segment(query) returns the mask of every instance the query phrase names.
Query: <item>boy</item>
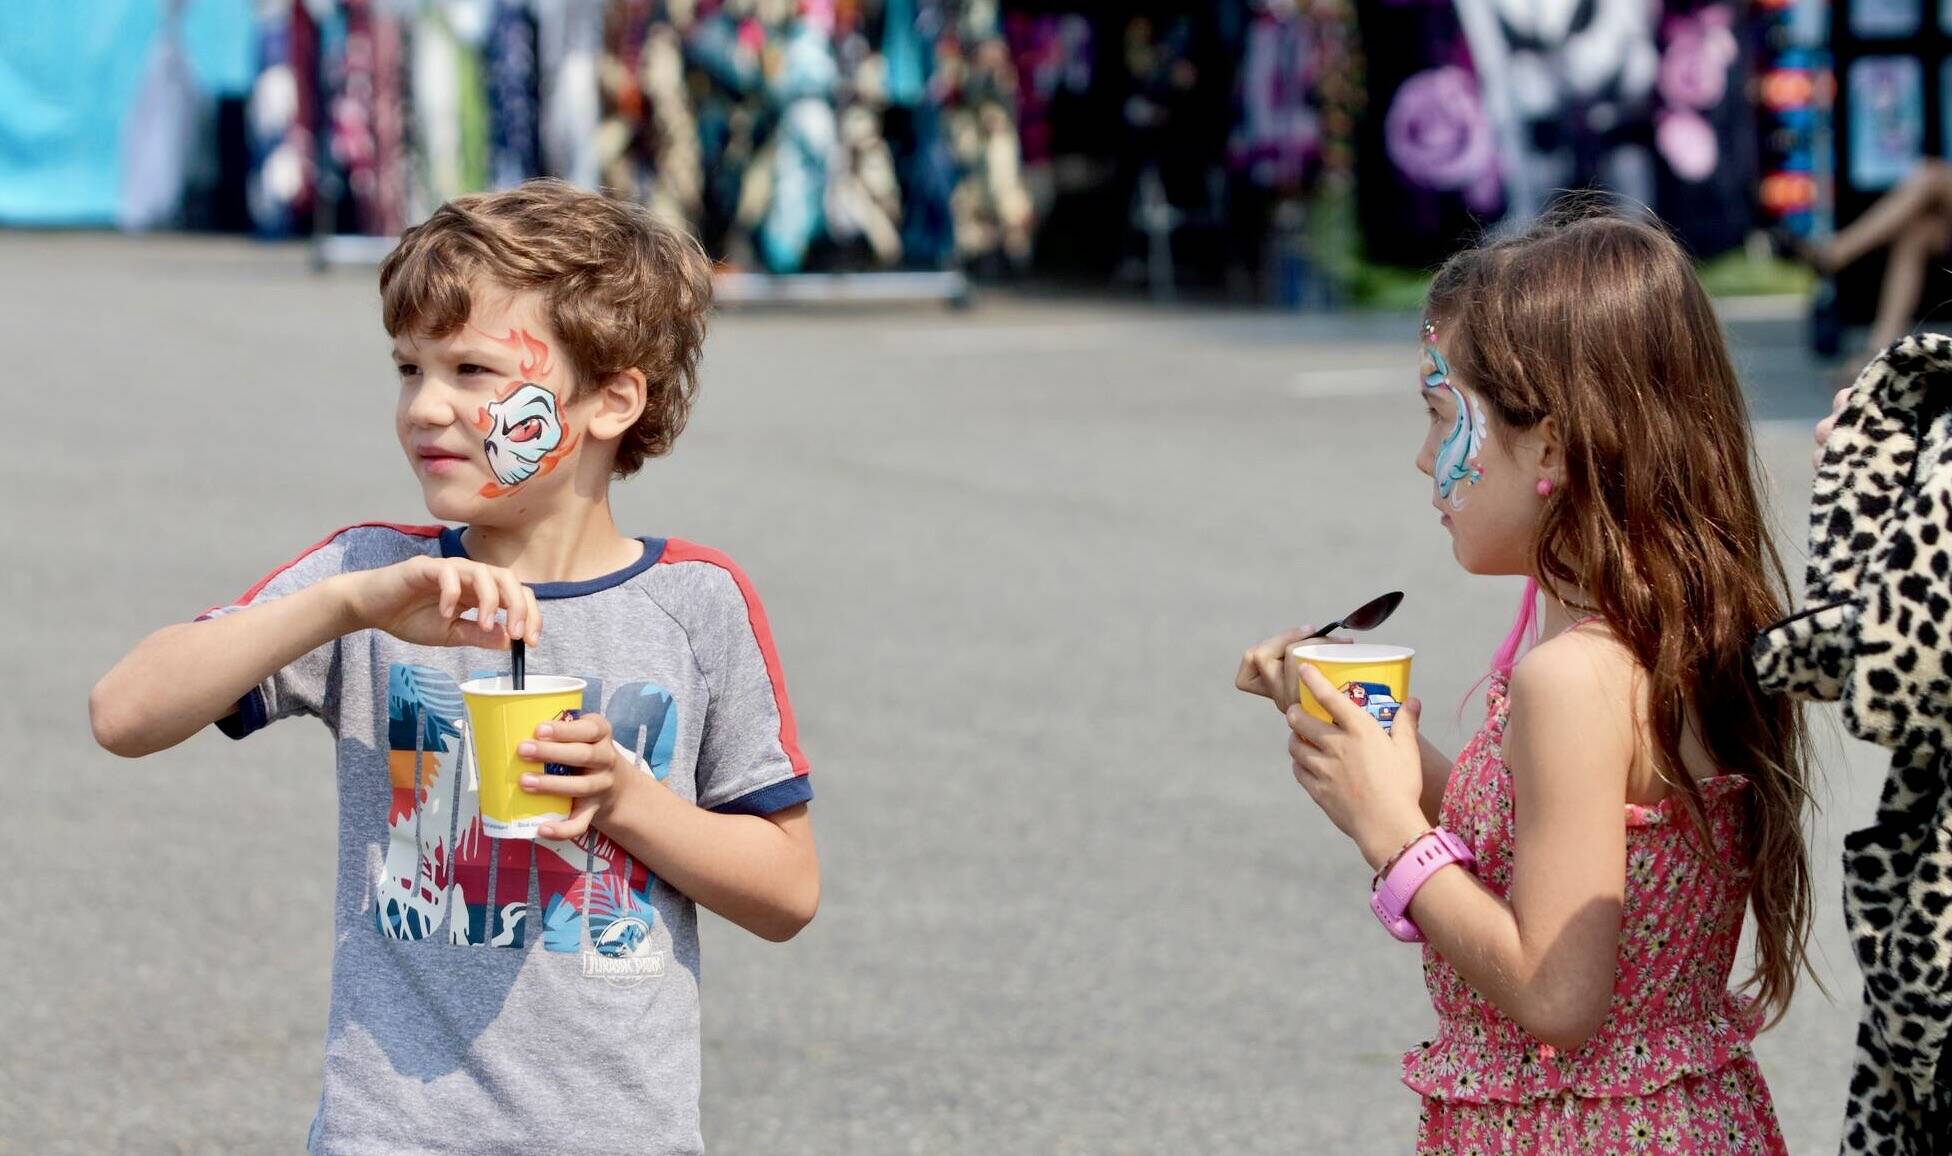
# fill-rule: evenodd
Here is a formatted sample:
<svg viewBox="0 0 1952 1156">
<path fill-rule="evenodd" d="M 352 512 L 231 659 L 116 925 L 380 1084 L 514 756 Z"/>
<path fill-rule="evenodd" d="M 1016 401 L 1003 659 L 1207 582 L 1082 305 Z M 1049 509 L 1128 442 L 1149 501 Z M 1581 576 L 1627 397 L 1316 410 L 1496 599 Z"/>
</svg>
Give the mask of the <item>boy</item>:
<svg viewBox="0 0 1952 1156">
<path fill-rule="evenodd" d="M 321 1099 L 308 1142 L 312 1153 L 492 1152 L 687 1153 L 700 1151 L 696 902 L 771 940 L 787 940 L 813 917 L 820 883 L 806 807 L 812 793 L 765 617 L 742 573 L 720 554 L 685 542 L 621 536 L 611 519 L 608 486 L 671 447 L 691 404 L 710 299 L 710 267 L 695 244 L 636 208 L 550 180 L 457 200 L 405 234 L 379 272 L 385 320 L 401 382 L 395 427 L 433 517 L 465 528 L 368 523 L 336 532 L 229 604 L 149 636 L 99 682 L 89 700 L 95 737 L 107 750 L 132 757 L 168 748 L 212 722 L 235 739 L 291 714 L 317 715 L 336 736 L 341 826 L 332 987 Z M 574 772 L 548 778 L 545 793 L 572 797 L 572 812 L 528 841 L 485 837 L 464 755 L 462 679 L 507 670 L 510 639 L 525 640 L 529 669 L 587 679 L 583 716 L 542 725 L 522 755 Z"/>
</svg>

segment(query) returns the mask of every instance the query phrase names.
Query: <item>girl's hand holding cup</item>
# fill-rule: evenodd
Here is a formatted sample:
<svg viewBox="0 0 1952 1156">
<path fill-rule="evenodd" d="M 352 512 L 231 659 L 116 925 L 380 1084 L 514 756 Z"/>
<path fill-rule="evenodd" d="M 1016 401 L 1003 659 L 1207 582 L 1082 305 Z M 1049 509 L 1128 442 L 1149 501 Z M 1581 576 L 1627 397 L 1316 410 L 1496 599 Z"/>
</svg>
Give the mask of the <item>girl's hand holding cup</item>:
<svg viewBox="0 0 1952 1156">
<path fill-rule="evenodd" d="M 1278 710 L 1285 711 L 1297 703 L 1298 667 L 1289 653 L 1294 646 L 1314 632 L 1312 625 L 1286 631 L 1249 648 L 1243 653 L 1236 677 L 1236 689 L 1270 699 Z M 1314 644 L 1348 644 L 1350 639 L 1322 637 L 1309 640 Z"/>
<path fill-rule="evenodd" d="M 1351 701 L 1313 665 L 1301 665 L 1299 681 L 1334 720 L 1326 723 L 1296 704 L 1284 712 L 1293 734 L 1288 745 L 1294 776 L 1333 823 L 1355 842 L 1373 869 L 1379 867 L 1407 841 L 1429 828 L 1420 804 L 1424 784 L 1419 740 L 1420 700 L 1412 699 L 1395 715 L 1392 729 L 1386 732 L 1369 711 Z"/>
</svg>

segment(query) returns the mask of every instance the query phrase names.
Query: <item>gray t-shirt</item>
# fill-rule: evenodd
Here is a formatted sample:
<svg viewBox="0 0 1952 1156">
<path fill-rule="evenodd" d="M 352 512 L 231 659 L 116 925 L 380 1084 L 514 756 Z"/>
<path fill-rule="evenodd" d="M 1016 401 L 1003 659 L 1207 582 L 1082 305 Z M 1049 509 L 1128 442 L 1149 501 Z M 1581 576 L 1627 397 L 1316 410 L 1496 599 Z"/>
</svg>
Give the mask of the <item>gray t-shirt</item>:
<svg viewBox="0 0 1952 1156">
<path fill-rule="evenodd" d="M 460 681 L 506 671 L 506 652 L 415 646 L 369 629 L 318 648 L 270 677 L 218 725 L 235 739 L 293 714 L 318 716 L 336 738 L 340 835 L 332 979 L 321 1098 L 308 1143 L 313 1154 L 536 1152 L 664 1154 L 700 1152 L 699 966 L 695 906 L 595 830 L 575 843 L 486 838 L 462 755 L 465 721 Z M 544 634 L 527 659 L 530 672 L 586 679 L 585 711 L 602 711 L 622 744 L 677 795 L 715 811 L 765 815 L 808 800 L 812 793 L 764 612 L 741 571 L 717 552 L 676 540 L 647 539 L 640 561 L 598 580 L 531 586 L 543 606 Z M 334 574 L 389 565 L 417 555 L 466 556 L 454 529 L 368 523 L 338 531 L 210 617 L 288 594 Z"/>
</svg>

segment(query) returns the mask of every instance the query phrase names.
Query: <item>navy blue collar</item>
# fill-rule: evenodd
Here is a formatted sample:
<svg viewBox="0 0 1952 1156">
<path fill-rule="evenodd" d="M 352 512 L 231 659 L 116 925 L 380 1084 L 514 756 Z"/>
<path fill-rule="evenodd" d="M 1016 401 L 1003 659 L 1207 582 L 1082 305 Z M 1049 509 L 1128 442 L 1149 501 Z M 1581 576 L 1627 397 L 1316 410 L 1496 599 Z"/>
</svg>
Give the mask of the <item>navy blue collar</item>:
<svg viewBox="0 0 1952 1156">
<path fill-rule="evenodd" d="M 644 552 L 640 558 L 623 568 L 590 580 L 525 584 L 541 600 L 572 598 L 591 594 L 617 586 L 644 572 L 659 561 L 665 549 L 665 539 L 644 537 L 637 539 L 644 544 Z M 441 556 L 465 558 L 469 557 L 462 541 L 462 534 L 466 527 L 447 527 L 440 534 Z"/>
</svg>

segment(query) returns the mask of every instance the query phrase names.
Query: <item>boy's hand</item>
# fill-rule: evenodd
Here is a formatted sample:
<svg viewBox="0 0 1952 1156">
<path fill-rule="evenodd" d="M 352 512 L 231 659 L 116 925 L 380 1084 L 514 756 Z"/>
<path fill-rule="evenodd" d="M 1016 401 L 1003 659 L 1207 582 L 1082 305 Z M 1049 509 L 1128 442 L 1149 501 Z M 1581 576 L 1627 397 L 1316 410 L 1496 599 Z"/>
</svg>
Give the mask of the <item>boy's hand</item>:
<svg viewBox="0 0 1952 1156">
<path fill-rule="evenodd" d="M 571 775 L 524 774 L 519 783 L 529 793 L 563 796 L 573 800 L 569 819 L 541 826 L 538 837 L 571 841 L 581 837 L 614 807 L 619 797 L 641 773 L 632 759 L 612 738 L 612 728 L 605 717 L 591 712 L 573 720 L 549 722 L 537 727 L 535 740 L 518 744 L 518 755 L 525 759 L 560 765 L 573 771 Z"/>
<path fill-rule="evenodd" d="M 535 596 L 508 570 L 467 559 L 421 556 L 386 567 L 343 575 L 344 595 L 356 628 L 376 628 L 413 644 L 445 646 L 472 646 L 490 649 L 507 649 L 511 638 L 533 641 L 540 638 L 541 616 Z M 468 607 L 477 611 L 475 622 L 458 617 Z M 498 611 L 506 611 L 506 625 L 496 621 Z"/>
</svg>

